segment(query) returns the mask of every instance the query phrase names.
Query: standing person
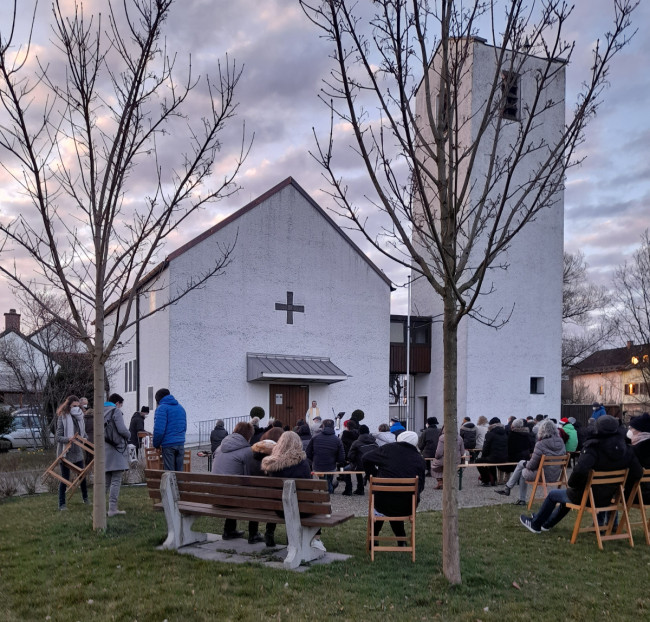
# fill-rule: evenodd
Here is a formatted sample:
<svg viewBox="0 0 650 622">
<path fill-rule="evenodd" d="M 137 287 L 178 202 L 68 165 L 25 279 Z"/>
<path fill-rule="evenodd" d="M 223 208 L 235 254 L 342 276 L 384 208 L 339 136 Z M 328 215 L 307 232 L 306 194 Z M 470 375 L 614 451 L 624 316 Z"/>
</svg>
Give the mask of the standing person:
<svg viewBox="0 0 650 622">
<path fill-rule="evenodd" d="M 238 422 L 231 434 L 225 437 L 215 452 L 212 464 L 212 473 L 223 475 L 250 475 L 256 473 L 258 466 L 255 462 L 250 442 L 253 435 L 253 426 L 246 422 Z M 224 523 L 223 540 L 237 539 L 244 537 L 244 532 L 236 529 L 237 525 L 236 519 L 228 518 Z M 248 525 L 248 543 L 253 544 L 264 541 L 264 537 L 258 532 L 259 523 L 251 520 Z"/>
<path fill-rule="evenodd" d="M 309 443 L 306 450 L 306 455 L 313 466 L 313 470 L 322 472 L 335 471 L 338 464 L 344 463 L 345 457 L 345 452 L 344 447 L 341 441 L 336 435 L 334 427 L 334 420 L 330 419 L 324 419 L 321 433 L 313 437 Z M 333 481 L 333 475 L 327 475 L 326 478 L 328 482 L 328 489 L 331 495 L 339 483 Z"/>
<path fill-rule="evenodd" d="M 186 428 L 186 414 L 185 410 L 174 397 L 167 388 L 160 388 L 155 395 L 155 399 L 158 405 L 154 415 L 154 423 L 153 444 L 154 448 L 162 448 L 163 468 L 169 471 L 183 471 L 184 448 Z"/>
<path fill-rule="evenodd" d="M 124 418 L 121 409 L 124 400 L 118 393 L 110 394 L 108 401 L 104 403 L 104 425 L 106 431 L 108 426 L 112 426 L 113 434 L 109 436 L 109 432 L 105 431 L 105 459 L 106 491 L 109 495 L 109 508 L 107 514 L 110 517 L 127 514 L 122 510 L 118 510 L 118 501 L 121 485 L 123 471 L 128 469 L 128 442 L 130 434 L 124 423 Z"/>
<path fill-rule="evenodd" d="M 86 437 L 94 446 L 94 410 L 89 408 L 89 403 L 87 397 L 81 397 L 79 400 L 79 405 L 83 413 L 83 417 L 86 435 Z M 86 467 L 94 459 L 94 455 L 88 452 L 85 452 L 85 461 Z"/>
<path fill-rule="evenodd" d="M 363 456 L 364 469 L 369 476 L 376 476 L 382 478 L 403 478 L 418 477 L 418 489 L 416 505 L 420 502 L 420 495 L 425 485 L 425 462 L 417 449 L 418 436 L 415 432 L 405 431 L 398 436 L 395 443 L 386 444 L 373 451 L 369 452 Z M 403 516 L 411 513 L 411 499 L 407 493 L 376 492 L 375 497 L 375 510 L 386 516 Z M 390 521 L 391 528 L 396 537 L 406 537 L 404 521 Z M 378 536 L 383 526 L 383 521 L 375 522 L 374 535 Z M 406 542 L 400 542 L 399 546 L 405 546 Z"/>
<path fill-rule="evenodd" d="M 397 438 L 400 434 L 406 430 L 401 422 L 396 416 L 390 419 L 391 424 L 389 429 L 392 434 Z"/>
<path fill-rule="evenodd" d="M 308 424 L 310 428 L 311 435 L 312 437 L 320 433 L 322 428 L 322 418 L 319 416 L 315 416 L 313 419 L 311 424 Z"/>
<path fill-rule="evenodd" d="M 223 420 L 219 419 L 215 422 L 215 426 L 210 435 L 211 447 L 211 451 L 213 456 L 217 449 L 228 434 L 228 433 L 225 429 L 225 424 Z"/>
<path fill-rule="evenodd" d="M 311 425 L 314 421 L 315 416 L 320 418 L 320 409 L 318 408 L 317 401 L 313 400 L 311 403 L 311 407 L 306 411 L 305 420 L 308 425 Z"/>
<path fill-rule="evenodd" d="M 418 439 L 418 448 L 425 459 L 426 465 L 426 476 L 431 477 L 431 462 L 427 458 L 431 459 L 435 457 L 439 439 L 442 431 L 437 427 L 438 421 L 436 417 L 429 417 L 427 420 L 427 426 L 425 430 L 423 430 Z"/>
<path fill-rule="evenodd" d="M 134 413 L 131 419 L 129 428 L 130 436 L 130 444 L 134 445 L 139 450 L 141 446 L 142 440 L 138 435 L 139 432 L 145 432 L 145 419 L 150 411 L 149 407 L 143 405 L 140 410 Z"/>
<path fill-rule="evenodd" d="M 369 452 L 379 448 L 375 438 L 371 435 L 368 427 L 363 424 L 359 426 L 359 438 L 353 442 L 348 453 L 348 458 L 350 465 L 350 470 L 364 471 L 363 460 L 363 456 Z M 357 485 L 354 494 L 364 496 L 364 475 L 359 472 L 356 476 Z M 348 485 L 346 479 L 346 487 Z"/>
<path fill-rule="evenodd" d="M 72 437 L 76 434 L 86 439 L 83 412 L 79 405 L 79 398 L 71 394 L 57 409 L 57 419 L 55 437 L 57 448 L 57 457 L 62 455 L 65 447 Z M 84 451 L 74 444 L 68 451 L 65 457 L 67 461 L 82 469 L 84 468 Z M 66 504 L 66 484 L 60 481 L 58 490 L 59 496 L 59 510 L 63 511 L 67 509 Z M 70 469 L 62 460 L 60 464 L 61 476 L 70 482 Z M 81 482 L 80 487 L 84 504 L 89 504 L 86 479 Z"/>
</svg>

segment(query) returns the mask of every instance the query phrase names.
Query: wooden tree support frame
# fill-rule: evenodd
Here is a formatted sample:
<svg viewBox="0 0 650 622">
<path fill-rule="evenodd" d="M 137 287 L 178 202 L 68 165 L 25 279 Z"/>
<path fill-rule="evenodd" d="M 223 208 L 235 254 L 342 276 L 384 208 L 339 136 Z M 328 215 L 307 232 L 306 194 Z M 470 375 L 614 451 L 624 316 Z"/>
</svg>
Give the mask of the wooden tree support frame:
<svg viewBox="0 0 650 622">
<path fill-rule="evenodd" d="M 69 500 L 84 479 L 92 469 L 94 462 L 94 446 L 92 442 L 76 434 L 68 443 L 61 454 L 56 459 L 46 470 L 44 475 L 49 476 L 61 482 L 67 486 L 66 495 L 66 499 Z M 67 452 L 74 446 L 80 447 L 85 452 L 93 456 L 93 458 L 83 469 L 66 459 Z M 63 463 L 70 470 L 71 476 L 70 480 L 65 479 L 56 469 Z"/>
</svg>

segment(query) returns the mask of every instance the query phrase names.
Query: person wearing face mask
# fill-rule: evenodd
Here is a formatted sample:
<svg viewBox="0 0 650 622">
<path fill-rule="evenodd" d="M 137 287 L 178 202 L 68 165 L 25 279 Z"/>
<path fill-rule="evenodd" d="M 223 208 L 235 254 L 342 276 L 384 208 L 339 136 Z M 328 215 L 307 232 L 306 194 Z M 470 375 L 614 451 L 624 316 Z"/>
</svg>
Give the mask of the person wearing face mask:
<svg viewBox="0 0 650 622">
<path fill-rule="evenodd" d="M 86 438 L 83 412 L 79 405 L 79 397 L 70 394 L 57 409 L 57 418 L 55 438 L 57 446 L 57 457 L 63 453 L 66 445 L 75 434 Z M 81 469 L 85 467 L 83 449 L 73 444 L 66 454 L 66 460 Z M 59 511 L 66 510 L 66 484 L 59 482 Z M 80 487 L 84 504 L 89 504 L 86 478 L 81 481 Z M 70 481 L 70 468 L 62 461 L 60 465 L 61 474 L 64 479 Z"/>
</svg>

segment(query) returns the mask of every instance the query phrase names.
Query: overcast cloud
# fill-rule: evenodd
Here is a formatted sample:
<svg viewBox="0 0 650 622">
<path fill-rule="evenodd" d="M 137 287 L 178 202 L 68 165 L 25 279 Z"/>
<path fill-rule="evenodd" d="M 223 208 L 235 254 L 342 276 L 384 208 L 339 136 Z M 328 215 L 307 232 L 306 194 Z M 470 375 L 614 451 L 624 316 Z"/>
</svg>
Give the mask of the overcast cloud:
<svg viewBox="0 0 650 622">
<path fill-rule="evenodd" d="M 248 135 L 255 134 L 254 146 L 238 180 L 243 189 L 235 197 L 212 206 L 186 222 L 159 255 L 159 259 L 287 177 L 292 176 L 326 209 L 334 204 L 320 189 L 327 187 L 317 163 L 308 155 L 315 147 L 312 128 L 323 137 L 329 125 L 328 111 L 318 96 L 330 64 L 327 44 L 300 10 L 297 0 L 182 0 L 174 7 L 167 30 L 167 48 L 178 52 L 177 64 L 181 68 L 191 52 L 194 76 L 217 75 L 217 61 L 224 62 L 225 53 L 245 70 L 237 92 L 238 115 L 224 135 L 223 163 L 230 163 L 239 146 L 244 121 Z M 580 150 L 585 162 L 570 172 L 565 197 L 565 247 L 568 252 L 583 251 L 590 266 L 590 277 L 601 284 L 610 284 L 614 268 L 630 256 L 639 243 L 641 232 L 650 226 L 650 159 L 649 154 L 650 124 L 647 113 L 650 102 L 650 38 L 645 27 L 650 21 L 650 1 L 640 5 L 633 19 L 640 29 L 632 43 L 617 57 L 611 69 L 609 90 Z M 581 0 L 566 35 L 576 39 L 577 47 L 567 75 L 567 107 L 571 105 L 591 60 L 590 45 L 607 30 L 612 14 L 613 0 Z M 354 196 L 363 197 L 368 183 L 351 155 L 342 151 L 348 145 L 344 135 L 339 143 L 341 170 Z M 27 209 L 24 198 L 15 193 L 5 173 L 0 170 L 0 219 Z M 50 8 L 47 0 L 39 5 L 36 40 L 45 54 L 48 49 Z M 370 256 L 399 287 L 406 282 L 406 270 L 370 252 Z M 19 305 L 5 281 L 0 279 L 0 312 Z M 190 102 L 189 115 L 199 117 L 205 108 L 205 87 L 199 88 Z M 402 289 L 393 294 L 393 312 L 406 312 L 406 297 Z M 0 32 L 7 26 L 8 0 L 3 0 L 0 9 Z M 31 1 L 21 0 L 23 26 L 27 25 Z M 174 160 L 180 150 L 174 137 L 168 153 L 160 155 Z M 85 0 L 86 14 L 94 7 L 105 7 L 105 0 Z M 362 248 L 367 249 L 359 233 L 350 235 Z M 28 262 L 17 256 L 21 269 L 29 273 Z M 65 5 L 73 6 L 73 0 L 66 0 Z M 3 263 L 11 260 L 3 254 Z"/>
</svg>

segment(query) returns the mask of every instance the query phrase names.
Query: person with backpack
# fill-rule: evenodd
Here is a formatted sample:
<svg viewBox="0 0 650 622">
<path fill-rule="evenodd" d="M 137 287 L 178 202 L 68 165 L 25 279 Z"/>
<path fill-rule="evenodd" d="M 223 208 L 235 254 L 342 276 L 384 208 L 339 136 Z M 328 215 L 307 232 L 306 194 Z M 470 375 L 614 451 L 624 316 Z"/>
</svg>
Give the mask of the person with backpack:
<svg viewBox="0 0 650 622">
<path fill-rule="evenodd" d="M 118 509 L 118 499 L 121 486 L 123 471 L 128 469 L 128 444 L 130 433 L 124 422 L 124 416 L 121 410 L 124 399 L 118 394 L 114 393 L 109 396 L 108 401 L 104 403 L 104 431 L 106 492 L 109 494 L 108 517 L 127 514 L 126 512 Z"/>
</svg>

